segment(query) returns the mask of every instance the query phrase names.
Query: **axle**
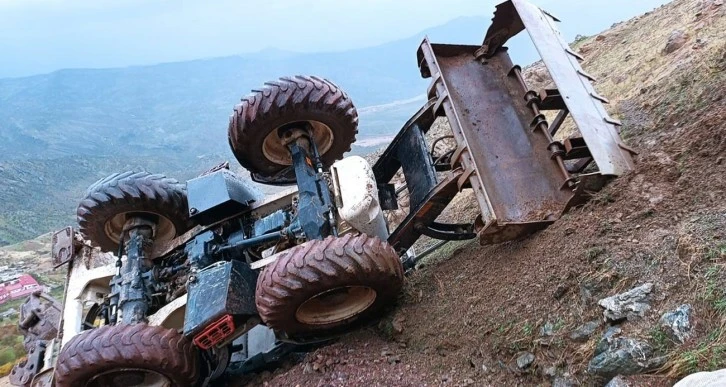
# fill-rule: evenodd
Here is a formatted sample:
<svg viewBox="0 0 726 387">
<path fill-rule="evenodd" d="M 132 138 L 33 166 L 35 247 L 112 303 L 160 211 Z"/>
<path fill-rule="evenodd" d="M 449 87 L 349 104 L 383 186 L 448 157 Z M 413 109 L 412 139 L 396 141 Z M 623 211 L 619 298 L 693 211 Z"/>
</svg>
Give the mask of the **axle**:
<svg viewBox="0 0 726 387">
<path fill-rule="evenodd" d="M 121 312 L 122 324 L 134 324 L 146 322 L 154 280 L 151 262 L 147 259 L 145 249 L 152 243 L 155 224 L 154 220 L 140 216 L 134 216 L 127 220 L 125 226 L 125 241 L 121 242 L 126 253 L 126 263 L 122 266 L 120 255 L 117 262 L 118 272 L 111 281 L 112 293 L 110 298 L 112 323 L 118 322 L 118 312 Z"/>
<path fill-rule="evenodd" d="M 333 201 L 324 173 L 323 167 L 309 124 L 305 123 L 298 127 L 291 127 L 285 132 L 283 137 L 290 152 L 297 182 L 299 200 L 295 222 L 301 227 L 307 240 L 322 239 L 329 235 L 337 235 Z"/>
</svg>

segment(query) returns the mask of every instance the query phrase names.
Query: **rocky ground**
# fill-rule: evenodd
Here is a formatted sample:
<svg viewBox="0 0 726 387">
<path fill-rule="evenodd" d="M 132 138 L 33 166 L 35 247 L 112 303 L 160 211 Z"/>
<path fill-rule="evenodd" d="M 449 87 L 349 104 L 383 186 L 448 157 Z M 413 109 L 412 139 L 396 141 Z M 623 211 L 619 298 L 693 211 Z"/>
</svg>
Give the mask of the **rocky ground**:
<svg viewBox="0 0 726 387">
<path fill-rule="evenodd" d="M 679 0 L 612 28 L 602 34 L 577 40 L 575 47 L 585 58 L 584 69 L 597 78 L 596 89 L 610 99 L 610 113 L 624 122 L 622 137 L 639 152 L 636 171 L 613 182 L 583 207 L 575 209 L 545 231 L 521 241 L 483 248 L 473 243 L 450 244 L 431 257 L 409 279 L 397 307 L 378 325 L 355 333 L 277 369 L 233 383 L 276 386 L 441 386 L 551 385 L 556 386 L 603 385 L 614 379 L 609 386 L 667 386 L 688 373 L 726 367 L 726 160 L 726 106 L 723 95 L 726 88 L 726 7 L 721 0 Z M 462 194 L 446 216 L 450 219 L 471 216 L 476 210 L 474 201 Z M 548 74 L 539 64 L 529 68 L 527 78 L 535 88 L 548 84 Z"/>
</svg>

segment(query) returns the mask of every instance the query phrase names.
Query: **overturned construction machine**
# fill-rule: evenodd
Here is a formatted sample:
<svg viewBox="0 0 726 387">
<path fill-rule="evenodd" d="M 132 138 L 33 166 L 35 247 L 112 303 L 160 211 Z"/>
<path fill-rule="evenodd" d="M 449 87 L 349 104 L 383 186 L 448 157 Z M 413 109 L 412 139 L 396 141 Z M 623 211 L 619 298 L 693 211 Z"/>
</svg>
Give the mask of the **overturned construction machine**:
<svg viewBox="0 0 726 387">
<path fill-rule="evenodd" d="M 53 258 L 57 266 L 69 267 L 63 306 L 36 298 L 24 317 L 21 327 L 30 334 L 26 346 L 35 352 L 13 370 L 11 378 L 16 385 L 61 386 L 182 386 L 218 384 L 225 377 L 270 363 L 288 351 L 332 338 L 375 320 L 396 299 L 404 280 L 404 273 L 416 260 L 409 250 L 422 235 L 441 240 L 479 239 L 484 245 L 517 239 L 547 226 L 609 180 L 632 169 L 631 150 L 620 141 L 617 121 L 609 117 L 602 104 L 608 101 L 596 93 L 578 62 L 582 58 L 568 47 L 555 28 L 556 18 L 523 0 L 511 0 L 499 5 L 482 46 L 434 44 L 425 39 L 417 52 L 421 76 L 431 79 L 426 104 L 407 122 L 373 166 L 358 156 L 341 159 L 356 138 L 358 117 L 350 98 L 334 84 L 322 78 L 298 76 L 271 82 L 246 97 L 235 108 L 229 124 L 229 142 L 237 159 L 259 183 L 296 185 L 269 197 L 258 197 L 223 164 L 184 184 L 160 175 L 140 172 L 117 173 L 93 184 L 78 208 L 78 232 L 69 227 L 53 235 Z M 557 89 L 529 90 L 518 67 L 512 64 L 504 44 L 523 29 L 529 33 Z M 444 224 L 436 219 L 458 192 L 473 189 L 481 213 L 472 224 Z M 424 136 L 437 117 L 447 117 L 455 145 L 445 153 L 433 154 Z M 397 209 L 397 193 L 408 190 L 409 211 L 397 227 L 387 224 L 384 211 Z M 553 138 L 568 113 L 583 136 L 558 141 Z M 396 187 L 391 182 L 401 170 L 406 184 Z M 559 111 L 550 124 L 544 115 L 546 110 Z M 39 324 L 54 330 L 32 328 Z"/>
</svg>

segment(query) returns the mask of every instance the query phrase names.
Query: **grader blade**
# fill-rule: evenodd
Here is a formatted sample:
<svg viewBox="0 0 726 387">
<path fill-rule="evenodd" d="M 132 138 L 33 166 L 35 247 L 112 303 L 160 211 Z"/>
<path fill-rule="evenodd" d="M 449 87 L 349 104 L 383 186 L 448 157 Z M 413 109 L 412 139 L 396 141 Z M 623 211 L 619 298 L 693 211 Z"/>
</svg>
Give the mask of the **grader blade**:
<svg viewBox="0 0 726 387">
<path fill-rule="evenodd" d="M 485 56 L 495 55 L 507 40 L 520 32 L 524 27 L 531 38 L 544 63 L 547 67 L 557 87 L 558 96 L 544 96 L 539 100 L 540 108 L 544 110 L 547 100 L 557 99 L 564 103 L 555 109 L 569 112 L 580 131 L 589 151 L 598 167 L 600 174 L 618 176 L 632 169 L 633 165 L 631 156 L 632 150 L 624 145 L 616 128 L 622 124 L 610 117 L 603 105 L 607 100 L 596 92 L 592 84 L 596 80 L 584 71 L 578 62 L 584 59 L 569 47 L 554 24 L 560 20 L 524 0 L 511 0 L 498 6 L 492 25 L 488 31 L 482 48 Z"/>
<path fill-rule="evenodd" d="M 453 240 L 478 235 L 482 244 L 498 243 L 523 237 L 554 222 L 569 208 L 586 200 L 590 192 L 600 189 L 611 178 L 633 169 L 632 151 L 622 143 L 617 128 L 620 123 L 609 117 L 603 105 L 607 100 L 596 93 L 591 83 L 592 79 L 579 65 L 580 56 L 570 49 L 557 30 L 552 16 L 523 0 L 511 0 L 499 5 L 482 46 L 433 44 L 426 37 L 417 52 L 420 71 L 424 78 L 431 78 L 426 105 L 407 123 L 373 169 L 382 192 L 397 168 L 402 167 L 411 200 L 410 213 L 388 240 L 401 251 L 411 246 L 420 235 Z M 526 29 L 531 37 L 556 85 L 556 89 L 530 90 L 524 80 L 520 66 L 514 66 L 504 45 L 511 37 Z M 447 173 L 442 176 L 432 172 L 441 170 L 424 150 L 423 135 L 439 115 L 448 119 L 456 144 Z M 458 191 L 473 188 L 481 213 L 473 225 L 449 225 L 436 222 L 436 218 Z M 553 137 L 569 114 L 581 135 L 557 141 Z M 544 111 L 558 111 L 550 125 Z"/>
</svg>

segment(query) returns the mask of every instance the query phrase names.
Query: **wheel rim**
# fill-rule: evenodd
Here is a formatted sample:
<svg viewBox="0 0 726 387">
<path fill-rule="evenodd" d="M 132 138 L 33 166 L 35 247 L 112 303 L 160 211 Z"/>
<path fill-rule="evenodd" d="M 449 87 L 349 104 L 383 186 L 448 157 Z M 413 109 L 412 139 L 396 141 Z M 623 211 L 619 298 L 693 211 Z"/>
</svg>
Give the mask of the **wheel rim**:
<svg viewBox="0 0 726 387">
<path fill-rule="evenodd" d="M 318 294 L 312 297 L 299 306 L 296 312 L 296 319 L 301 323 L 313 325 L 324 325 L 347 320 L 361 313 L 370 307 L 376 299 L 377 295 L 376 291 L 369 287 L 363 286 L 345 286 L 329 290 Z"/>
<path fill-rule="evenodd" d="M 271 131 L 265 138 L 262 145 L 262 149 L 264 156 L 270 161 L 282 165 L 292 165 L 292 161 L 290 153 L 288 149 L 284 144 L 278 133 L 279 127 Z M 332 146 L 334 139 L 333 132 L 328 125 L 318 121 L 306 121 L 312 125 L 312 134 L 319 153 L 322 157 Z"/>
<path fill-rule="evenodd" d="M 154 236 L 154 241 L 167 241 L 173 239 L 177 234 L 176 228 L 172 222 L 168 218 L 153 212 L 139 211 L 135 211 L 132 213 L 143 214 L 150 214 L 155 215 L 158 219 Z M 132 212 L 124 212 L 114 216 L 105 223 L 104 227 L 104 231 L 107 237 L 117 244 L 120 243 L 121 237 L 127 219 L 127 215 Z"/>
<path fill-rule="evenodd" d="M 172 383 L 171 379 L 155 371 L 145 369 L 131 368 L 120 368 L 101 373 L 96 375 L 86 383 L 86 387 L 132 387 L 136 386 L 153 387 L 171 387 Z"/>
</svg>

